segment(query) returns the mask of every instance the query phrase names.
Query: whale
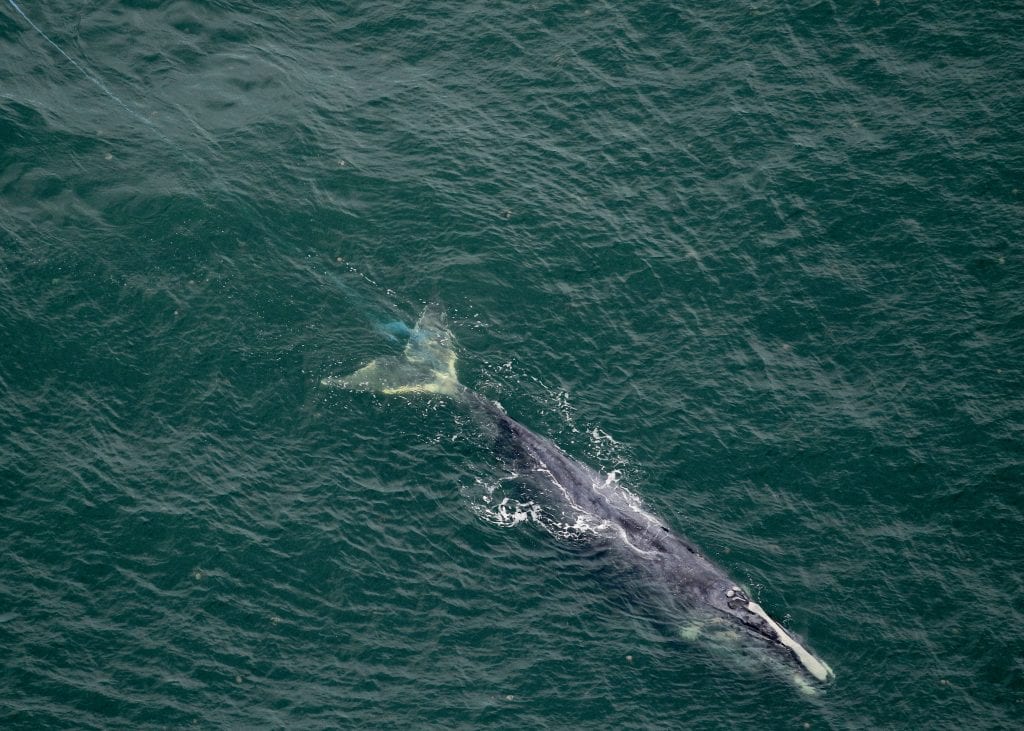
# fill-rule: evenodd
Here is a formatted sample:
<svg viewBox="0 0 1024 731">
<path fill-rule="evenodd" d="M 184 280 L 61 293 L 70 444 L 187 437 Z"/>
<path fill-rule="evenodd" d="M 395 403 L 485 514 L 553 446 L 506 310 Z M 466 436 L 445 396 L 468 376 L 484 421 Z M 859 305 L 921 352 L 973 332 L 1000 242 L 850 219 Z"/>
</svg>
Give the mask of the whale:
<svg viewBox="0 0 1024 731">
<path fill-rule="evenodd" d="M 408 337 L 401 354 L 377 358 L 347 376 L 329 376 L 320 380 L 323 386 L 393 395 L 428 394 L 452 399 L 466 405 L 492 429 L 500 456 L 518 475 L 530 475 L 534 498 L 545 509 L 555 513 L 562 525 L 575 527 L 574 536 L 583 536 L 641 571 L 646 580 L 658 583 L 659 593 L 671 596 L 673 604 L 695 613 L 697 619 L 679 631 L 687 639 L 702 635 L 739 645 L 748 656 L 752 650 L 771 659 L 769 665 L 783 667 L 801 690 L 811 693 L 834 680 L 834 671 L 777 621 L 700 548 L 643 507 L 631 492 L 621 489 L 613 475 L 605 475 L 569 455 L 556 444 L 508 415 L 501 405 L 462 384 L 458 379 L 455 341 L 442 306 L 427 305 L 414 327 L 402 330 Z"/>
</svg>

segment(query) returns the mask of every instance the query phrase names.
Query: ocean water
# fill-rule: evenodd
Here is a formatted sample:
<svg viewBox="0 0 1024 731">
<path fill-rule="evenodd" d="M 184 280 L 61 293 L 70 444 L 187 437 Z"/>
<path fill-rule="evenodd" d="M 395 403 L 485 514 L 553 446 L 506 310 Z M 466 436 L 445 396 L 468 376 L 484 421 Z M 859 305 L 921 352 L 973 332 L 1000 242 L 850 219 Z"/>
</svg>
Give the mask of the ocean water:
<svg viewBox="0 0 1024 731">
<path fill-rule="evenodd" d="M 26 728 L 666 728 L 1019 728 L 1024 721 L 1024 214 L 1024 29 L 1021 3 L 454 3 L 3 2 L 0 24 L 0 728 Z M 445 303 L 458 341 L 460 378 L 583 462 L 610 473 L 665 521 L 700 545 L 835 669 L 836 680 L 814 697 L 674 634 L 675 617 L 651 618 L 639 587 L 614 581 L 595 555 L 519 513 L 504 521 L 493 497 L 513 487 L 478 426 L 456 403 L 329 390 L 318 383 L 401 348 L 374 325 L 412 320 L 432 300 Z"/>
</svg>

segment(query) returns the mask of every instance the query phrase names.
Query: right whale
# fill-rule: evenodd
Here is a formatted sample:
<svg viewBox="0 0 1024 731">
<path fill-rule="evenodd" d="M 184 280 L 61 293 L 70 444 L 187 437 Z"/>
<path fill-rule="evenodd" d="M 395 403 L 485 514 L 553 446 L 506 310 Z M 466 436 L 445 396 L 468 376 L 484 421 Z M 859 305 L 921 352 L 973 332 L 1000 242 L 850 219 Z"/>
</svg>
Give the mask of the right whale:
<svg viewBox="0 0 1024 731">
<path fill-rule="evenodd" d="M 558 446 L 507 415 L 498 404 L 462 385 L 457 379 L 454 340 L 442 308 L 429 304 L 409 334 L 402 355 L 377 359 L 348 376 L 323 378 L 322 385 L 390 394 L 436 394 L 462 401 L 496 427 L 500 450 L 520 475 L 531 475 L 543 509 L 554 512 L 563 525 L 577 528 L 574 534 L 592 537 L 660 583 L 681 606 L 705 612 L 697 631 L 729 641 L 748 639 L 745 648 L 761 648 L 794 669 L 793 679 L 803 690 L 814 691 L 808 679 L 824 684 L 834 678 L 833 671 L 776 621 L 738 584 L 688 540 L 667 528 L 664 522 L 643 509 L 617 482 L 567 455 Z"/>
</svg>

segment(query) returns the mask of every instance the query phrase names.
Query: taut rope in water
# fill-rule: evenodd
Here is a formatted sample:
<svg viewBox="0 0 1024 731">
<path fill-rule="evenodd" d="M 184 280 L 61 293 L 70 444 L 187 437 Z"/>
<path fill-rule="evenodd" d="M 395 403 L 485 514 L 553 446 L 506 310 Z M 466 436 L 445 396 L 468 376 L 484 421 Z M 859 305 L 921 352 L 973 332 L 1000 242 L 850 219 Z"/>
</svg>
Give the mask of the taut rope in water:
<svg viewBox="0 0 1024 731">
<path fill-rule="evenodd" d="M 107 87 L 102 80 L 73 58 L 67 53 L 38 26 L 33 21 L 22 9 L 15 0 L 7 0 L 8 4 L 49 44 L 107 96 L 114 101 L 124 110 L 150 128 L 164 140 L 170 143 L 169 139 L 148 119 L 130 107 Z"/>
</svg>

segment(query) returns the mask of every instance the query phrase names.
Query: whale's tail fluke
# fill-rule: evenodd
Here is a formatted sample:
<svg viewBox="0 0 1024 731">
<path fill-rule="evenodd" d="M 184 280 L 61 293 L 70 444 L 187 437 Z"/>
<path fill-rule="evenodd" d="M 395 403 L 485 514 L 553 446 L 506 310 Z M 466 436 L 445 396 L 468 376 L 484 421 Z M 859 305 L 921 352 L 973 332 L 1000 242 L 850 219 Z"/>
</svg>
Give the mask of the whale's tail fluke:
<svg viewBox="0 0 1024 731">
<path fill-rule="evenodd" d="M 427 306 L 409 335 L 402 355 L 379 358 L 351 374 L 343 377 L 328 377 L 321 380 L 322 385 L 358 390 L 366 390 L 388 394 L 429 393 L 457 397 L 463 389 L 457 380 L 455 342 L 447 322 L 447 318 L 442 308 L 434 303 Z"/>
</svg>

